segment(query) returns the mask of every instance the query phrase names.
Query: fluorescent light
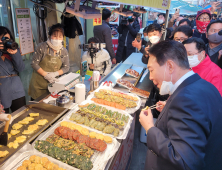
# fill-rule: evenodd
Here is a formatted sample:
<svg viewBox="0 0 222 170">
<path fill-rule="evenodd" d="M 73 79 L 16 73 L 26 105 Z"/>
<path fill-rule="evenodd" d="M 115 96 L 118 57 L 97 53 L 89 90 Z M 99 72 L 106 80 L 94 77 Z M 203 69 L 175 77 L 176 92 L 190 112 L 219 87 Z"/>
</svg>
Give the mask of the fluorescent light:
<svg viewBox="0 0 222 170">
<path fill-rule="evenodd" d="M 0 7 L 2 7 L 2 4 L 0 4 Z"/>
</svg>

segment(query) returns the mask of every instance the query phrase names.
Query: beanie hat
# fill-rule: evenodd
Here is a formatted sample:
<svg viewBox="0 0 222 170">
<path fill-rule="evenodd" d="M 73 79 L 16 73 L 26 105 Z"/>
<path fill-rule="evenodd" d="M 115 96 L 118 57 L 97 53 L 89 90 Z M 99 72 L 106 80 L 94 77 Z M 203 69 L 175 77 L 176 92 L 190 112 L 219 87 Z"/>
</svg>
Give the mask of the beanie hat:
<svg viewBox="0 0 222 170">
<path fill-rule="evenodd" d="M 198 20 L 199 16 L 205 13 L 209 15 L 210 19 L 211 19 L 212 16 L 211 15 L 210 11 L 207 9 L 202 10 L 197 12 L 196 20 Z"/>
</svg>

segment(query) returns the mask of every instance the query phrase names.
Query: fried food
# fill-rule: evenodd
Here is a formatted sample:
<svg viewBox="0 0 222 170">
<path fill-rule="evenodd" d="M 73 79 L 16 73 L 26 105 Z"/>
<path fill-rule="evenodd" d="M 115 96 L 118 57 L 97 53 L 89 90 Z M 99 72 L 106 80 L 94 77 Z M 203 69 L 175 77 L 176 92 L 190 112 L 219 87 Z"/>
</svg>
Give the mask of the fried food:
<svg viewBox="0 0 222 170">
<path fill-rule="evenodd" d="M 19 124 L 23 124 L 24 125 L 29 124 L 29 121 L 25 120 L 26 121 L 23 120 L 18 122 Z"/>
<path fill-rule="evenodd" d="M 35 162 L 35 159 L 36 155 L 31 155 L 33 156 L 30 156 L 29 160 L 33 163 Z"/>
<path fill-rule="evenodd" d="M 34 130 L 34 131 L 38 129 L 39 126 L 36 124 L 31 124 L 33 125 L 29 125 L 28 130 Z"/>
<path fill-rule="evenodd" d="M 97 133 L 95 132 L 90 132 L 89 135 L 90 138 L 96 138 Z"/>
<path fill-rule="evenodd" d="M 0 151 L 0 158 L 3 157 L 8 156 L 6 155 L 10 153 L 6 150 L 4 151 Z"/>
<path fill-rule="evenodd" d="M 39 113 L 30 113 L 30 115 L 29 113 L 30 117 L 38 117 L 39 115 Z"/>
<path fill-rule="evenodd" d="M 134 87 L 134 85 L 128 81 L 123 79 L 117 79 L 117 83 L 130 89 Z"/>
<path fill-rule="evenodd" d="M 150 94 L 150 92 L 144 90 L 138 89 L 140 88 L 133 87 L 130 91 L 130 92 L 142 97 L 148 98 Z"/>
<path fill-rule="evenodd" d="M 104 141 L 107 143 L 112 143 L 112 138 L 108 136 L 104 136 Z"/>
<path fill-rule="evenodd" d="M 11 134 L 8 134 L 8 141 L 11 137 Z"/>
<path fill-rule="evenodd" d="M 10 148 L 14 147 L 12 148 L 17 149 L 19 145 L 17 141 L 13 141 L 15 142 L 10 142 L 7 146 Z"/>
<path fill-rule="evenodd" d="M 16 137 L 16 141 L 19 143 L 23 143 L 26 139 L 28 137 L 24 136 L 18 136 L 20 137 Z"/>
<path fill-rule="evenodd" d="M 10 134 L 12 135 L 16 135 L 17 134 L 21 132 L 18 130 L 11 130 Z"/>
<path fill-rule="evenodd" d="M 118 104 L 114 102 L 107 101 L 102 99 L 92 98 L 91 100 L 95 102 L 96 103 L 109 106 L 112 107 L 122 110 L 126 110 L 126 107 L 122 105 Z"/>
<path fill-rule="evenodd" d="M 127 69 L 125 72 L 128 74 L 133 76 L 134 77 L 138 78 L 139 77 L 139 73 L 135 70 L 131 69 Z"/>
<path fill-rule="evenodd" d="M 29 160 L 25 160 L 24 162 L 23 160 L 22 166 L 27 167 L 30 165 L 31 165 L 31 161 Z"/>
<path fill-rule="evenodd" d="M 45 168 L 45 164 L 49 161 L 47 157 L 42 157 L 41 159 L 41 163 Z"/>
<path fill-rule="evenodd" d="M 97 134 L 96 137 L 96 139 L 104 140 L 104 135 L 100 134 Z"/>
<path fill-rule="evenodd" d="M 84 105 L 78 105 L 78 107 L 88 107 L 89 103 L 88 103 Z"/>
<path fill-rule="evenodd" d="M 112 134 L 114 132 L 115 128 L 114 126 L 109 125 L 105 127 L 103 131 L 103 133 Z"/>
<path fill-rule="evenodd" d="M 27 117 L 22 120 L 23 121 L 29 121 L 29 122 L 35 119 L 31 117 Z"/>
<path fill-rule="evenodd" d="M 21 166 L 16 169 L 18 170 L 26 170 L 26 167 L 22 166 Z"/>
<path fill-rule="evenodd" d="M 43 169 L 43 165 L 39 164 L 38 163 L 35 167 L 35 170 L 42 170 Z"/>
<path fill-rule="evenodd" d="M 88 137 L 89 133 L 89 130 L 85 128 L 82 128 L 80 132 L 82 135 L 87 135 Z"/>
<path fill-rule="evenodd" d="M 119 129 L 115 129 L 114 131 L 114 135 L 115 137 L 119 135 Z"/>
<path fill-rule="evenodd" d="M 33 130 L 25 130 L 21 133 L 25 135 L 31 134 L 35 131 Z"/>
<path fill-rule="evenodd" d="M 34 163 L 39 164 L 41 163 L 41 159 L 38 155 L 37 157 L 36 155 Z"/>
<path fill-rule="evenodd" d="M 18 123 L 15 123 L 12 127 L 12 129 L 16 130 L 20 129 L 23 125 Z"/>
<path fill-rule="evenodd" d="M 37 122 L 35 123 L 38 125 L 44 125 L 49 122 L 48 121 L 47 119 L 42 119 Z"/>
<path fill-rule="evenodd" d="M 28 170 L 35 170 L 35 168 L 36 164 L 34 163 L 32 163 L 32 164 L 28 166 Z"/>
</svg>

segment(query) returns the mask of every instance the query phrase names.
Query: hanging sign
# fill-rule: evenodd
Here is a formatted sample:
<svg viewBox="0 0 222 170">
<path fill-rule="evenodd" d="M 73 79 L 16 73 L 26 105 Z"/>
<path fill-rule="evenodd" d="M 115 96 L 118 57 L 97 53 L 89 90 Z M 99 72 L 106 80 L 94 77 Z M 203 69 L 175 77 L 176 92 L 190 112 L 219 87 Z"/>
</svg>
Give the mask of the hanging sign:
<svg viewBox="0 0 222 170">
<path fill-rule="evenodd" d="M 16 14 L 17 24 L 19 36 L 20 49 L 21 55 L 23 55 L 34 52 L 33 36 L 32 31 L 31 20 L 30 13 L 30 9 L 28 8 L 16 8 Z"/>
<path fill-rule="evenodd" d="M 94 18 L 93 21 L 93 26 L 102 25 L 102 17 L 100 18 Z"/>
</svg>

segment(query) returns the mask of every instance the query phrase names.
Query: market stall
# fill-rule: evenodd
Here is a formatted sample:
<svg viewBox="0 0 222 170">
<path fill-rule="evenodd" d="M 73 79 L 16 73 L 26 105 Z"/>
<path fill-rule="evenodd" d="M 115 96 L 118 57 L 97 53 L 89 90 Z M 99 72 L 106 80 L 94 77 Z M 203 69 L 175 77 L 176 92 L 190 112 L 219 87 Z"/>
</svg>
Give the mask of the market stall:
<svg viewBox="0 0 222 170">
<path fill-rule="evenodd" d="M 124 62 L 119 64 L 106 76 L 101 79 L 99 83 L 99 88 L 88 94 L 86 100 L 82 103 L 78 105 L 74 103 L 75 99 L 67 108 L 59 107 L 52 104 L 46 104 L 43 101 L 52 96 L 46 94 L 39 98 L 36 104 L 30 104 L 12 113 L 14 120 L 9 129 L 9 133 L 11 137 L 8 141 L 8 146 L 2 146 L 0 151 L 8 151 L 5 157 L 0 157 L 0 169 L 16 169 L 26 163 L 23 162 L 36 163 L 31 159 L 41 159 L 45 157 L 55 165 L 65 169 L 116 169 L 116 167 L 123 169 L 127 164 L 132 150 L 134 133 L 135 120 L 134 115 L 140 108 L 144 106 L 146 100 L 149 95 L 148 91 L 152 88 L 152 83 L 149 79 L 149 75 L 145 64 L 141 63 L 142 54 L 134 53 Z M 90 81 L 85 80 L 86 89 L 87 93 L 90 89 Z M 88 164 L 74 163 L 76 159 L 84 160 Z M 60 154 L 56 154 L 58 151 L 68 155 L 63 158 Z M 4 127 L 4 122 L 0 126 L 0 132 L 2 132 Z M 113 102 L 108 102 L 112 97 L 117 100 Z M 125 100 L 118 104 L 118 99 Z M 135 59 L 137 59 L 137 63 L 133 64 Z M 105 83 L 109 81 L 110 85 Z M 21 128 L 18 124 L 22 124 Z M 71 159 L 74 155 L 75 159 Z"/>
</svg>

